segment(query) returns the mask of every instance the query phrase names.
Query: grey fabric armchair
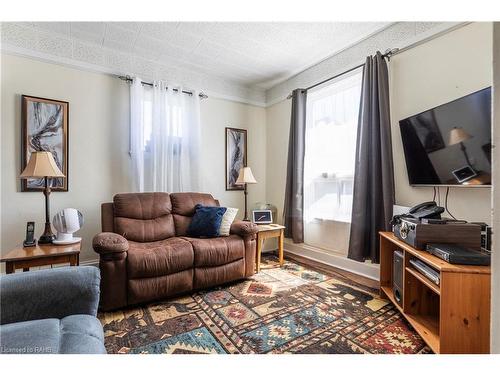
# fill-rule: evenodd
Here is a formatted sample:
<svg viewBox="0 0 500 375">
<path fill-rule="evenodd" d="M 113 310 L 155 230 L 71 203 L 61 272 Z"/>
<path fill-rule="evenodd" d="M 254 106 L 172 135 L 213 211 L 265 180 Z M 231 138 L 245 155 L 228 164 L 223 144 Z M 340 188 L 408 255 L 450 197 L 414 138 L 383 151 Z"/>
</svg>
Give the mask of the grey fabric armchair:
<svg viewBox="0 0 500 375">
<path fill-rule="evenodd" d="M 96 317 L 98 307 L 100 278 L 99 269 L 95 267 L 64 267 L 52 269 L 6 275 L 0 276 L 0 353 L 18 354 L 25 353 L 33 354 L 64 353 L 105 353 L 103 331 L 101 324 Z"/>
</svg>

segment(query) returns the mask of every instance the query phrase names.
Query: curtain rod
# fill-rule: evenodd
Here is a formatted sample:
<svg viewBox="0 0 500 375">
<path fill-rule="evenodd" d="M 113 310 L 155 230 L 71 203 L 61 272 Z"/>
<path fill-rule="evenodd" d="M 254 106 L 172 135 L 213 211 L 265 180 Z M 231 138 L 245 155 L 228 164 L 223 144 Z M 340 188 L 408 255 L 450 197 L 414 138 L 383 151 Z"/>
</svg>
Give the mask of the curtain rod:
<svg viewBox="0 0 500 375">
<path fill-rule="evenodd" d="M 129 76 L 117 76 L 117 78 L 118 78 L 129 83 L 133 82 L 133 79 Z M 208 96 L 202 92 L 198 94 L 199 98 L 204 99 L 208 98 Z M 154 85 L 153 83 L 149 82 L 141 81 L 141 84 L 153 87 Z M 188 95 L 193 95 L 193 92 L 189 91 L 186 91 L 182 90 L 181 92 Z M 177 92 L 180 90 L 176 88 L 171 89 L 176 92 Z"/>
<path fill-rule="evenodd" d="M 306 91 L 310 90 L 327 82 L 337 78 L 341 76 L 351 72 L 364 66 L 366 64 L 364 63 L 359 65 L 358 65 L 340 73 L 312 85 L 302 90 Z M 386 50 L 382 57 L 390 59 L 393 55 L 397 54 L 401 50 L 398 48 L 393 48 L 395 49 L 390 49 Z M 291 99 L 292 98 L 292 94 L 290 93 L 287 97 L 287 99 Z"/>
</svg>

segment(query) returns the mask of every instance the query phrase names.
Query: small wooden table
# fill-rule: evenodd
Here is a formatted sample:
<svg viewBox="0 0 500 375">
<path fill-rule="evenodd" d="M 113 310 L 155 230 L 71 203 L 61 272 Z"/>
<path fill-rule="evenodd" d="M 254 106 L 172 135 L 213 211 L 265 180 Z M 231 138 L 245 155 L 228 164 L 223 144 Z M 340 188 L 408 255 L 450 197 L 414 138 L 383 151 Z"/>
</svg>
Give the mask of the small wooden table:
<svg viewBox="0 0 500 375">
<path fill-rule="evenodd" d="M 279 255 L 279 262 L 282 267 L 284 260 L 284 247 L 283 249 L 284 231 L 285 227 L 281 225 L 275 224 L 269 224 L 267 225 L 258 225 L 257 240 L 256 263 L 256 272 L 260 272 L 261 254 L 264 240 L 270 238 L 279 238 L 279 243 L 278 247 Z"/>
<path fill-rule="evenodd" d="M 23 269 L 24 272 L 29 271 L 29 267 L 35 267 L 42 266 L 65 263 L 69 263 L 72 266 L 78 266 L 81 243 L 66 245 L 58 245 L 48 244 L 38 245 L 24 248 L 22 245 L 14 249 L 5 255 L 0 261 L 6 263 L 6 274 L 14 273 L 16 269 Z"/>
</svg>

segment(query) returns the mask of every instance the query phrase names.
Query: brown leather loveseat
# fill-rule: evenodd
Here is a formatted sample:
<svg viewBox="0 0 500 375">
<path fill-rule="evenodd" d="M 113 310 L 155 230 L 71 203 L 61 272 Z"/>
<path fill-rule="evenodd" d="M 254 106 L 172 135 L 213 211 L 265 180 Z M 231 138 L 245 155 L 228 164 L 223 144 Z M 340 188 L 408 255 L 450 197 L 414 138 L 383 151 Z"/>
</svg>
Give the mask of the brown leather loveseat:
<svg viewBox="0 0 500 375">
<path fill-rule="evenodd" d="M 102 203 L 102 232 L 93 238 L 93 248 L 100 255 L 101 287 L 100 308 L 105 311 L 164 298 L 190 291 L 213 286 L 248 277 L 254 274 L 256 245 L 255 244 L 256 225 L 249 222 L 236 221 L 232 224 L 229 237 L 205 238 L 187 238 L 187 230 L 198 203 L 207 206 L 219 206 L 218 202 L 210 194 L 192 193 L 129 193 L 115 195 L 113 203 Z"/>
</svg>

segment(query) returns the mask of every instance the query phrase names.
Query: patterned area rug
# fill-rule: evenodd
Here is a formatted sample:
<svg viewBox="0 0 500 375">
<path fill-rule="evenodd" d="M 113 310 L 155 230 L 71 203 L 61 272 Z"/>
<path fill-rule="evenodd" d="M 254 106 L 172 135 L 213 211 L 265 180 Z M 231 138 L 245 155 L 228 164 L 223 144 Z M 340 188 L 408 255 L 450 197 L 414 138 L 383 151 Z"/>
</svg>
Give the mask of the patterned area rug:
<svg viewBox="0 0 500 375">
<path fill-rule="evenodd" d="M 250 279 L 207 291 L 144 306 L 110 313 L 102 313 L 99 317 L 104 327 L 105 343 L 108 353 L 426 353 L 430 351 L 423 341 L 403 319 L 394 306 L 388 301 L 379 298 L 377 293 L 336 273 L 326 275 L 287 260 L 281 269 L 275 257 L 265 257 L 261 272 Z"/>
</svg>

